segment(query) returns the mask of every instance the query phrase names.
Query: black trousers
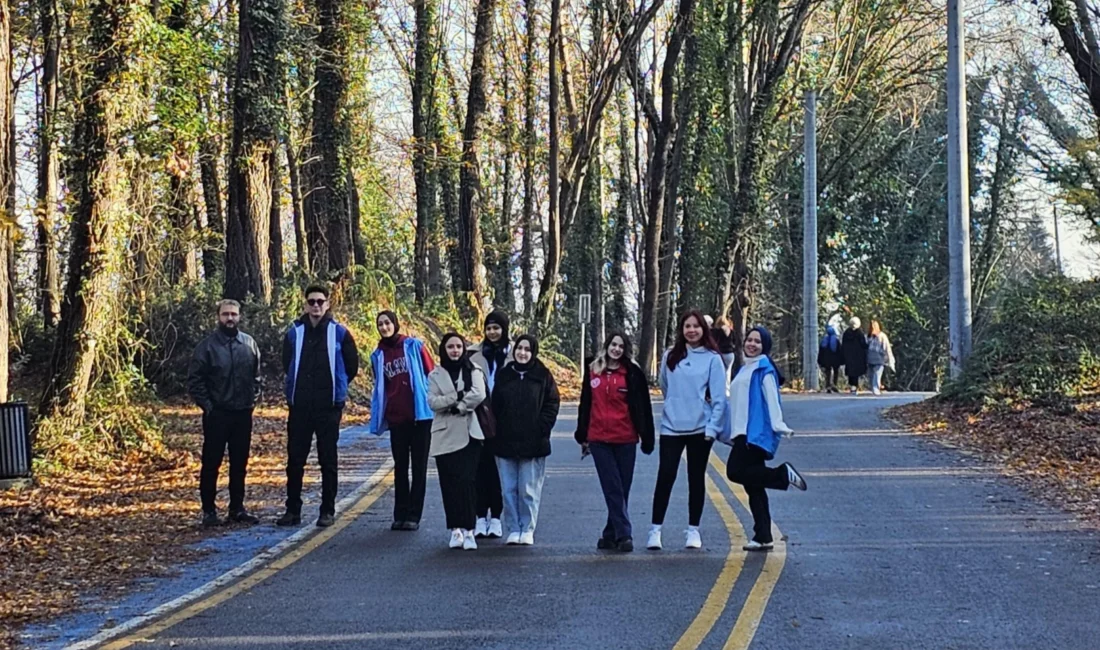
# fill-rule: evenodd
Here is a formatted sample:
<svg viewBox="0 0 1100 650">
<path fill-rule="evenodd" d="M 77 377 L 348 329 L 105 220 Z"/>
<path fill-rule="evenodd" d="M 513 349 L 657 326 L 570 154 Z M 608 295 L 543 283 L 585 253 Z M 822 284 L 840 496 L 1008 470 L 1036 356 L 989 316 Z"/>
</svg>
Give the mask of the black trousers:
<svg viewBox="0 0 1100 650">
<path fill-rule="evenodd" d="M 446 525 L 448 529 L 474 530 L 476 521 L 477 478 L 482 449 L 482 442 L 471 439 L 463 449 L 436 457 L 442 499 L 446 517 Z"/>
<path fill-rule="evenodd" d="M 304 470 L 315 434 L 317 441 L 317 455 L 322 477 L 322 491 L 321 514 L 335 514 L 335 504 L 338 487 L 338 440 L 343 407 L 291 406 L 288 422 L 288 437 L 287 490 L 286 511 L 300 514 L 302 505 L 301 495 Z"/>
<path fill-rule="evenodd" d="M 789 486 L 788 473 L 784 465 L 773 468 L 766 467 L 766 454 L 763 449 L 747 443 L 747 436 L 739 435 L 734 438 L 727 466 L 727 476 L 730 480 L 743 486 L 748 496 L 750 508 L 754 521 L 754 540 L 763 543 L 769 543 L 773 541 L 769 503 L 766 489 L 787 490 Z"/>
<path fill-rule="evenodd" d="M 849 386 L 852 387 L 858 388 L 862 375 L 853 375 L 849 374 L 847 375 L 849 383 Z"/>
<path fill-rule="evenodd" d="M 632 539 L 632 528 L 629 516 L 629 496 L 633 481 L 637 443 L 619 444 L 609 444 L 597 442 L 590 442 L 589 447 L 596 469 L 608 510 L 607 522 L 601 535 L 604 539 L 614 542 Z"/>
<path fill-rule="evenodd" d="M 822 367 L 825 376 L 826 384 L 826 388 L 836 388 L 839 378 L 840 367 Z"/>
<path fill-rule="evenodd" d="M 252 409 L 226 411 L 215 409 L 202 417 L 203 438 L 200 478 L 200 495 L 203 512 L 216 512 L 217 482 L 221 464 L 228 446 L 229 462 L 229 511 L 234 512 L 242 510 L 245 493 L 245 481 L 250 450 L 252 430 Z"/>
<path fill-rule="evenodd" d="M 391 427 L 391 450 L 395 464 L 395 489 L 394 522 L 420 522 L 424 504 L 431 436 L 431 420 L 426 420 L 398 426 Z M 412 477 L 411 486 L 409 475 L 411 466 Z"/>
<path fill-rule="evenodd" d="M 682 436 L 660 435 L 659 455 L 660 461 L 654 496 L 652 523 L 657 526 L 663 524 L 672 490 L 677 478 L 681 458 L 686 448 L 687 454 L 689 497 L 689 525 L 698 527 L 705 500 L 705 481 L 707 465 L 713 441 L 707 441 L 703 433 Z"/>
<path fill-rule="evenodd" d="M 489 449 L 487 445 L 481 445 L 481 449 L 477 473 L 477 490 L 476 513 L 478 517 L 485 517 L 487 512 L 490 518 L 499 519 L 503 509 L 502 489 L 495 456 Z"/>
</svg>

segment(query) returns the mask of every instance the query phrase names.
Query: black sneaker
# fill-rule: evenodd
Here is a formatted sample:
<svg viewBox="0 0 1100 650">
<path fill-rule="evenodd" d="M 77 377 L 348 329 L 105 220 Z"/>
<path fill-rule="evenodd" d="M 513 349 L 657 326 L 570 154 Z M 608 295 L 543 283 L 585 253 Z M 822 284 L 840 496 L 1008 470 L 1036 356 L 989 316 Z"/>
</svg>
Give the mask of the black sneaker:
<svg viewBox="0 0 1100 650">
<path fill-rule="evenodd" d="M 402 522 L 400 530 L 407 531 L 417 531 L 419 528 L 419 522 L 411 521 Z"/>
<path fill-rule="evenodd" d="M 335 523 L 334 514 L 325 513 L 321 514 L 316 523 L 316 526 L 326 528 L 333 525 Z"/>
<path fill-rule="evenodd" d="M 301 521 L 300 514 L 288 511 L 287 511 L 275 522 L 277 526 L 283 526 L 283 527 L 300 525 Z"/>
<path fill-rule="evenodd" d="M 633 552 L 634 548 L 633 542 L 631 538 L 627 538 L 618 542 L 617 547 L 617 551 L 625 553 Z"/>
<path fill-rule="evenodd" d="M 259 523 L 259 518 L 251 514 L 243 508 L 239 510 L 230 512 L 228 517 L 229 521 L 249 525 L 254 525 Z"/>
<path fill-rule="evenodd" d="M 391 525 L 390 531 L 399 531 L 404 530 L 403 525 L 404 527 L 405 522 L 401 521 L 394 521 Z"/>
<path fill-rule="evenodd" d="M 220 526 L 224 523 L 220 520 L 216 511 L 212 511 L 210 512 L 204 512 L 201 524 L 203 528 L 212 528 Z"/>
<path fill-rule="evenodd" d="M 596 546 L 598 550 L 614 550 L 617 546 L 616 542 L 612 539 L 604 537 L 601 537 L 597 542 Z"/>
</svg>

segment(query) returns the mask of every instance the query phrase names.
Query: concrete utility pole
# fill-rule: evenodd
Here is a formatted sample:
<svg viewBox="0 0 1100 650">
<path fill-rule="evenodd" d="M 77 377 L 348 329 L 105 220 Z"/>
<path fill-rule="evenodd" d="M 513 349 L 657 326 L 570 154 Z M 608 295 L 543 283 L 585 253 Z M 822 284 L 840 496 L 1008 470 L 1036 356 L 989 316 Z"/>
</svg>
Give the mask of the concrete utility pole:
<svg viewBox="0 0 1100 650">
<path fill-rule="evenodd" d="M 816 362 L 818 342 L 818 249 L 817 222 L 817 153 L 816 130 L 816 92 L 812 90 L 806 93 L 805 104 L 804 205 L 803 334 L 803 367 L 805 389 L 810 390 L 819 390 L 819 375 Z"/>
<path fill-rule="evenodd" d="M 1054 234 L 1057 270 L 1059 276 L 1063 276 L 1064 272 L 1062 262 L 1062 258 L 1060 242 L 1060 237 L 1058 217 L 1058 209 L 1056 205 L 1053 208 L 1053 218 Z"/>
<path fill-rule="evenodd" d="M 967 125 L 967 107 L 965 77 L 965 26 L 961 13 L 961 0 L 948 0 L 948 89 L 948 195 L 950 376 L 957 377 L 962 371 L 971 351 L 972 339 L 971 274 Z"/>
</svg>

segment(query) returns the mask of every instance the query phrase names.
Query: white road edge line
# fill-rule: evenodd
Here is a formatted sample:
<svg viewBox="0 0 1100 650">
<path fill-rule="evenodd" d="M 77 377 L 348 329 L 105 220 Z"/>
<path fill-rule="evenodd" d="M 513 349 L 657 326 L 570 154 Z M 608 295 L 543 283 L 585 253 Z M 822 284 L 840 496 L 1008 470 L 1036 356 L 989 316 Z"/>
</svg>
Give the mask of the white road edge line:
<svg viewBox="0 0 1100 650">
<path fill-rule="evenodd" d="M 201 599 L 272 561 L 322 529 L 308 525 L 250 560 L 195 589 L 145 613 L 134 617 L 110 629 L 104 630 L 89 638 L 66 646 L 64 650 L 88 650 L 145 625 L 151 621 Z M 393 461 L 391 457 L 368 479 L 336 504 L 336 515 L 341 514 L 384 479 L 393 467 Z"/>
</svg>

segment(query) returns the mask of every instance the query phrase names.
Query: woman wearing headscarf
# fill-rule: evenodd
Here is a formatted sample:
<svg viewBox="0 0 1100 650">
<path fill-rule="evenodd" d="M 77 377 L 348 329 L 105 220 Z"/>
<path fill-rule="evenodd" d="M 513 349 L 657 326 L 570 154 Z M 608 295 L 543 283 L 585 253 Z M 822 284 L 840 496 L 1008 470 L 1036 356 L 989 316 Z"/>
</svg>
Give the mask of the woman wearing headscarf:
<svg viewBox="0 0 1100 650">
<path fill-rule="evenodd" d="M 546 457 L 551 453 L 551 434 L 557 418 L 560 405 L 559 392 L 552 374 L 538 358 L 538 341 L 532 335 L 521 335 L 514 343 L 514 362 L 499 371 L 493 391 L 492 408 L 496 422 L 496 435 L 489 445 L 495 455 L 502 486 L 503 500 L 503 522 L 509 544 L 533 545 L 540 501 L 545 474 Z"/>
<path fill-rule="evenodd" d="M 831 393 L 838 392 L 837 384 L 839 377 L 839 370 L 844 361 L 841 351 L 841 344 L 835 328 L 829 324 L 825 338 L 824 336 L 820 342 L 817 363 L 824 373 L 826 381 L 826 392 Z"/>
<path fill-rule="evenodd" d="M 869 345 L 867 338 L 861 328 L 861 320 L 857 317 L 853 317 L 850 321 L 850 327 L 845 332 L 842 339 L 842 350 L 845 368 L 845 373 L 849 381 L 850 392 L 854 395 L 858 393 L 859 380 L 867 371 L 867 353 Z"/>
<path fill-rule="evenodd" d="M 371 403 L 370 432 L 375 435 L 390 431 L 392 453 L 395 464 L 395 493 L 394 518 L 391 530 L 418 531 L 424 503 L 433 413 L 428 403 L 428 375 L 435 367 L 423 341 L 400 334 L 400 324 L 394 311 L 379 312 L 376 323 L 381 339 L 371 358 L 375 382 Z M 411 487 L 409 477 L 410 469 L 412 474 Z"/>
<path fill-rule="evenodd" d="M 770 511 L 766 489 L 785 490 L 792 486 L 806 491 L 806 482 L 789 462 L 771 469 L 764 463 L 774 458 L 782 435 L 793 433 L 784 421 L 779 390 L 783 378 L 769 356 L 772 345 L 771 335 L 764 327 L 755 327 L 747 334 L 744 344 L 744 364 L 736 373 L 730 387 L 730 401 L 732 448 L 727 466 L 727 475 L 730 480 L 744 486 L 754 521 L 754 536 L 743 548 L 749 551 L 769 550 L 773 547 Z"/>
<path fill-rule="evenodd" d="M 489 446 L 484 446 L 478 466 L 477 487 L 477 517 L 475 533 L 478 537 L 502 538 L 502 525 L 500 519 L 503 507 L 500 480 L 495 458 Z M 490 313 L 484 320 L 484 337 L 481 343 L 472 349 L 471 360 L 483 370 L 490 398 L 498 371 L 512 362 L 511 347 L 509 335 L 509 317 L 505 312 L 497 310 Z"/>
<path fill-rule="evenodd" d="M 465 342 L 459 334 L 452 332 L 442 337 L 439 349 L 440 365 L 430 373 L 428 399 L 431 408 L 435 414 L 431 429 L 431 454 L 436 460 L 447 526 L 450 531 L 450 548 L 477 549 L 475 538 L 476 476 L 484 438 L 475 410 L 483 402 L 487 395 L 483 372 L 471 362 L 467 355 Z"/>
</svg>

